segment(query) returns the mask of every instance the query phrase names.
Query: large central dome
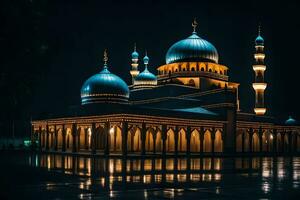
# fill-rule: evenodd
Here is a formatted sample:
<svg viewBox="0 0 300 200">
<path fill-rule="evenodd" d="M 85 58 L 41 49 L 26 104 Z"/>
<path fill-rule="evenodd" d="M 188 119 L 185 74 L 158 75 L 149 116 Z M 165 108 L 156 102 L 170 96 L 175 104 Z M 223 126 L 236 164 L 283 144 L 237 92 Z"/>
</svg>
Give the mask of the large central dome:
<svg viewBox="0 0 300 200">
<path fill-rule="evenodd" d="M 178 62 L 188 62 L 186 61 L 195 62 L 209 62 L 218 63 L 218 53 L 214 45 L 198 36 L 196 32 L 193 32 L 193 34 L 187 38 L 179 41 L 171 46 L 168 51 L 166 55 L 166 63 L 168 64 Z"/>
</svg>

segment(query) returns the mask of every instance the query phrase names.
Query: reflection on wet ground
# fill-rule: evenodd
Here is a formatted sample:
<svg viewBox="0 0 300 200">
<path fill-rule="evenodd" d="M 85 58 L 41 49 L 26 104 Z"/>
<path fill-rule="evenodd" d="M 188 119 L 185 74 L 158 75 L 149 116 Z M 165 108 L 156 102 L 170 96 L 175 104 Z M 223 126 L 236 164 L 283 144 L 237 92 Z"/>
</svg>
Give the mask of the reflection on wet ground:
<svg viewBox="0 0 300 200">
<path fill-rule="evenodd" d="M 234 199 L 246 198 L 251 199 L 257 199 L 261 198 L 268 199 L 295 198 L 300 195 L 299 189 L 300 173 L 300 157 L 256 157 L 234 158 L 148 158 L 144 159 L 132 158 L 123 159 L 119 158 L 101 158 L 46 154 L 26 154 L 21 157 L 25 160 L 17 165 L 22 166 L 27 166 L 31 171 L 38 170 L 37 176 L 44 177 L 48 174 L 57 178 L 53 178 L 50 182 L 48 177 L 41 181 L 36 181 L 24 192 L 25 196 L 36 191 L 42 192 L 45 199 L 65 199 L 69 198 L 90 199 L 162 199 L 164 198 L 187 199 L 201 198 Z M 30 198 L 38 198 L 34 195 L 29 195 Z M 26 187 L 26 184 L 21 184 L 21 188 Z"/>
</svg>

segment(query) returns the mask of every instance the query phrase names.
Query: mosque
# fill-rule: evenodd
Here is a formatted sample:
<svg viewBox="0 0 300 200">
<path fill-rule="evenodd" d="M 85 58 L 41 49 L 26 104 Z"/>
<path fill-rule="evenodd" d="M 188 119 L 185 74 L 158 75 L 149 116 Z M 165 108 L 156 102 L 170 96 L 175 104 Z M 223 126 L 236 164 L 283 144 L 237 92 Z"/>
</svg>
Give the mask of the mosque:
<svg viewBox="0 0 300 200">
<path fill-rule="evenodd" d="M 228 67 L 218 62 L 219 58 L 217 50 L 214 45 L 204 39 L 196 32 L 197 22 L 193 21 L 193 31 L 191 35 L 171 45 L 166 54 L 166 63 L 157 67 L 157 75 L 149 71 L 148 67 L 151 63 L 147 53 L 142 59 L 144 66 L 140 66 L 140 56 L 135 46 L 132 55 L 132 63 L 130 69 L 132 80 L 130 86 L 118 76 L 110 72 L 107 51 L 104 52 L 104 64 L 102 70 L 85 81 L 81 89 L 81 105 L 74 111 L 34 120 L 32 122 L 32 141 L 38 141 L 39 149 L 44 152 L 101 155 L 109 156 L 118 155 L 126 156 L 149 155 L 163 156 L 170 155 L 227 155 L 258 154 L 269 153 L 276 154 L 300 152 L 300 127 L 292 117 L 282 123 L 269 115 L 264 102 L 264 94 L 267 84 L 264 79 L 265 66 L 264 40 L 260 32 L 255 40 L 255 48 L 253 68 L 253 87 L 255 94 L 255 107 L 251 113 L 242 112 L 239 107 L 239 83 L 231 82 L 228 75 Z"/>
</svg>

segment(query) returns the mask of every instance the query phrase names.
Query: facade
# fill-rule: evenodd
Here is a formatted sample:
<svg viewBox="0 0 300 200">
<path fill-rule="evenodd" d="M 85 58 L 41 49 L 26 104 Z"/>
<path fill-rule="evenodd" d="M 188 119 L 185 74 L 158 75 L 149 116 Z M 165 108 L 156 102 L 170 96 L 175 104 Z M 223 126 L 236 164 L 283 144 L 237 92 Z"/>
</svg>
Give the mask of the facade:
<svg viewBox="0 0 300 200">
<path fill-rule="evenodd" d="M 253 153 L 295 153 L 300 152 L 300 128 L 295 120 L 290 117 L 285 123 L 280 123 L 274 117 L 269 116 L 264 101 L 264 92 L 266 85 L 263 77 L 266 67 L 264 63 L 264 41 L 260 33 L 255 42 L 256 53 L 253 68 L 255 75 L 253 86 L 256 96 L 254 113 L 242 113 L 239 107 L 238 89 L 239 83 L 231 82 L 228 75 L 228 67 L 218 63 L 219 59 L 218 53 L 214 45 L 200 37 L 196 31 L 197 22 L 192 23 L 194 29 L 191 36 L 177 42 L 170 47 L 166 55 L 166 64 L 157 67 L 157 76 L 149 71 L 150 59 L 146 53 L 143 59 L 144 66 L 142 71 L 139 65 L 139 55 L 135 45 L 130 72 L 133 83 L 129 86 L 118 76 L 109 71 L 107 51 L 104 55 L 104 66 L 102 71 L 90 77 L 83 85 L 81 89 L 81 105 L 71 112 L 66 112 L 49 117 L 32 121 L 32 140 L 38 140 L 39 149 L 44 152 L 61 152 L 111 156 L 116 155 L 158 155 L 237 155 Z"/>
</svg>

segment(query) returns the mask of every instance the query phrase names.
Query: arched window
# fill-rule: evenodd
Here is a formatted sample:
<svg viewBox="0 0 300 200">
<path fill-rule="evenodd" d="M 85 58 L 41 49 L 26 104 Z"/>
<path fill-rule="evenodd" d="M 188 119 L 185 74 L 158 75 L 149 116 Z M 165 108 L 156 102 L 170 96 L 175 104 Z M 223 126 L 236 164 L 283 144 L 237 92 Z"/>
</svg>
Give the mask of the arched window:
<svg viewBox="0 0 300 200">
<path fill-rule="evenodd" d="M 201 67 L 201 71 L 205 71 L 204 67 Z"/>
<path fill-rule="evenodd" d="M 192 66 L 191 71 L 195 71 L 195 68 L 193 67 Z"/>
<path fill-rule="evenodd" d="M 209 72 L 212 72 L 212 69 L 209 69 Z"/>
</svg>

